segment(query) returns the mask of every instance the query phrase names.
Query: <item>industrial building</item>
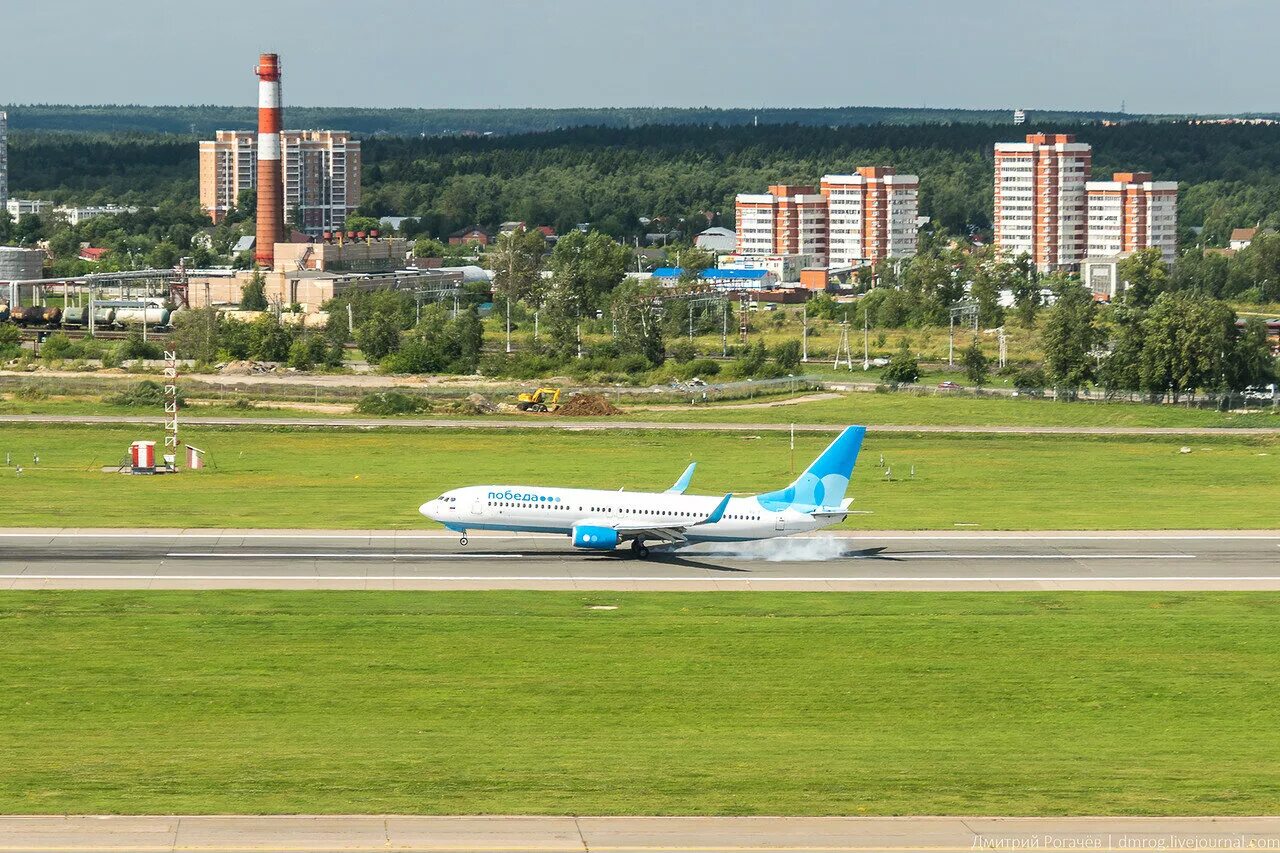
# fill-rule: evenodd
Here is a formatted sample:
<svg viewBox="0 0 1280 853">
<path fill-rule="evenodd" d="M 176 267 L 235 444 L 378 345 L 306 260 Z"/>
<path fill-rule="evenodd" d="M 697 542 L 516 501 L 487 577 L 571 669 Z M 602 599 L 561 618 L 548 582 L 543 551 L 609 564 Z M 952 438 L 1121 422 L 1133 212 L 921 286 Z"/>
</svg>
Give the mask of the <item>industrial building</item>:
<svg viewBox="0 0 1280 853">
<path fill-rule="evenodd" d="M 130 214 L 138 212 L 139 208 L 135 206 L 123 206 L 111 204 L 96 206 L 72 206 L 68 205 L 58 206 L 53 209 L 54 214 L 69 224 L 74 226 L 91 219 L 103 216 L 111 216 L 123 214 Z"/>
<path fill-rule="evenodd" d="M 999 252 L 1009 260 L 1027 254 L 1041 272 L 1073 268 L 1084 259 L 1087 239 L 1085 185 L 1091 174 L 1091 145 L 1076 142 L 1072 134 L 1027 134 L 1022 143 L 996 143 L 995 148 L 994 218 L 995 243 Z"/>
<path fill-rule="evenodd" d="M 314 130 L 285 130 L 280 133 L 282 164 L 285 222 L 314 237 L 328 231 L 342 230 L 350 213 L 359 206 L 361 194 L 360 171 L 361 156 L 360 143 L 344 131 Z M 200 204 L 215 224 L 223 220 L 244 189 L 256 189 L 258 177 L 258 140 L 255 131 L 216 131 L 215 138 L 199 143 Z"/>
<path fill-rule="evenodd" d="M 1159 248 L 1166 263 L 1172 263 L 1176 260 L 1177 238 L 1177 182 L 1154 180 L 1150 172 L 1116 172 L 1110 181 L 1091 181 L 1086 184 L 1087 208 L 1087 253 L 1090 258 L 1139 251 L 1154 247 Z"/>
<path fill-rule="evenodd" d="M 5 208 L 12 219 L 16 221 L 19 217 L 28 215 L 47 216 L 53 212 L 53 203 L 49 201 L 9 198 L 5 203 Z"/>
<path fill-rule="evenodd" d="M 859 167 L 853 175 L 826 175 L 821 179 L 820 190 L 828 204 L 828 265 L 833 268 L 856 267 L 875 264 L 883 259 L 912 257 L 916 254 L 919 181 L 916 175 L 898 175 L 892 167 Z"/>
<path fill-rule="evenodd" d="M 305 243 L 277 242 L 271 247 L 272 267 L 259 270 L 264 279 L 265 293 L 268 303 L 285 308 L 297 304 L 306 314 L 318 311 L 323 303 L 352 286 L 372 287 L 374 283 L 399 280 L 445 280 L 454 275 L 461 281 L 461 270 L 433 270 L 410 274 L 403 271 L 409 244 L 404 239 L 369 236 L 359 239 L 342 234 L 333 236 L 327 241 Z M 235 305 L 241 301 L 243 289 L 254 273 L 247 270 L 194 272 L 189 279 L 189 300 L 191 307 L 204 307 L 208 305 Z"/>
</svg>

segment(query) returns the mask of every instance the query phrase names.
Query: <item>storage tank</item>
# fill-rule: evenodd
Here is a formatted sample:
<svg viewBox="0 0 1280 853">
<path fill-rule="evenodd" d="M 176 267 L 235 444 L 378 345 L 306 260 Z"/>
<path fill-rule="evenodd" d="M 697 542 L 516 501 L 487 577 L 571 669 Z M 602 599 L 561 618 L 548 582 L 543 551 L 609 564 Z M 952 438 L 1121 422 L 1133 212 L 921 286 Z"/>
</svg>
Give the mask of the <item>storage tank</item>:
<svg viewBox="0 0 1280 853">
<path fill-rule="evenodd" d="M 55 307 L 35 306 L 16 306 L 11 311 L 11 320 L 21 326 L 56 325 L 61 319 L 61 309 Z"/>
<path fill-rule="evenodd" d="M 0 246 L 0 291 L 15 304 L 31 297 L 31 290 L 22 288 L 21 282 L 42 278 L 45 255 L 43 250 L 17 247 Z"/>
<path fill-rule="evenodd" d="M 170 312 L 163 307 L 149 306 L 147 307 L 123 307 L 115 310 L 115 323 L 123 327 L 140 326 L 144 323 L 148 326 L 168 326 Z"/>
</svg>

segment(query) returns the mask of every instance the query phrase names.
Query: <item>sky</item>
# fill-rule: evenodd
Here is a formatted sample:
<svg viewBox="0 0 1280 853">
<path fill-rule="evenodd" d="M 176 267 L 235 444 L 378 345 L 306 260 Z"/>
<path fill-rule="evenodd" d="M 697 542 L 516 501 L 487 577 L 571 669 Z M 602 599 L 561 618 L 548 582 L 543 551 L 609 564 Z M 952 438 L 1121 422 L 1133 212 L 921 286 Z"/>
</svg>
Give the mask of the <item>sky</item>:
<svg viewBox="0 0 1280 853">
<path fill-rule="evenodd" d="M 400 0 L 389 3 L 282 0 L 47 0 L 31 3 L 3 0 L 4 63 L 0 73 L 0 103 L 257 104 L 253 67 L 260 51 L 281 53 L 285 105 L 460 108 L 611 106 L 872 106 L 1116 110 L 1153 113 L 1280 112 L 1275 34 L 1280 31 L 1280 2 L 1273 0 L 677 0 L 645 3 L 634 0 Z"/>
</svg>

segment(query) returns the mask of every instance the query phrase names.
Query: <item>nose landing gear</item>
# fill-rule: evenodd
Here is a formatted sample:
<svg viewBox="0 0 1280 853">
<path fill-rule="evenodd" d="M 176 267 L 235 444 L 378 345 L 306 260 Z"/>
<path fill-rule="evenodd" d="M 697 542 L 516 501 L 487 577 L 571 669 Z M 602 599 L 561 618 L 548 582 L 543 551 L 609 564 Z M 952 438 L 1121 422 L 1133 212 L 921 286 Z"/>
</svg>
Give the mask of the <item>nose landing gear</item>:
<svg viewBox="0 0 1280 853">
<path fill-rule="evenodd" d="M 468 543 L 468 536 L 464 535 L 460 537 L 459 544 L 462 546 L 466 546 Z"/>
</svg>

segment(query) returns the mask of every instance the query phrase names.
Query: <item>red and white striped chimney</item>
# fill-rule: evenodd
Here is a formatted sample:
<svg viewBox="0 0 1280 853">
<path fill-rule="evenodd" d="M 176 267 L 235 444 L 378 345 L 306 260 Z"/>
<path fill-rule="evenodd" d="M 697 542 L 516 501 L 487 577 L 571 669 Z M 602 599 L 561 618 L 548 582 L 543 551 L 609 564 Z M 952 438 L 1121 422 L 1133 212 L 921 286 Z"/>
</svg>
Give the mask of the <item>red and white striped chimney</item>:
<svg viewBox="0 0 1280 853">
<path fill-rule="evenodd" d="M 274 244 L 284 238 L 283 183 L 281 145 L 282 115 L 281 100 L 281 73 L 278 53 L 263 53 L 255 70 L 259 81 L 258 153 L 257 178 L 257 209 L 255 263 L 268 270 L 274 266 Z"/>
</svg>

